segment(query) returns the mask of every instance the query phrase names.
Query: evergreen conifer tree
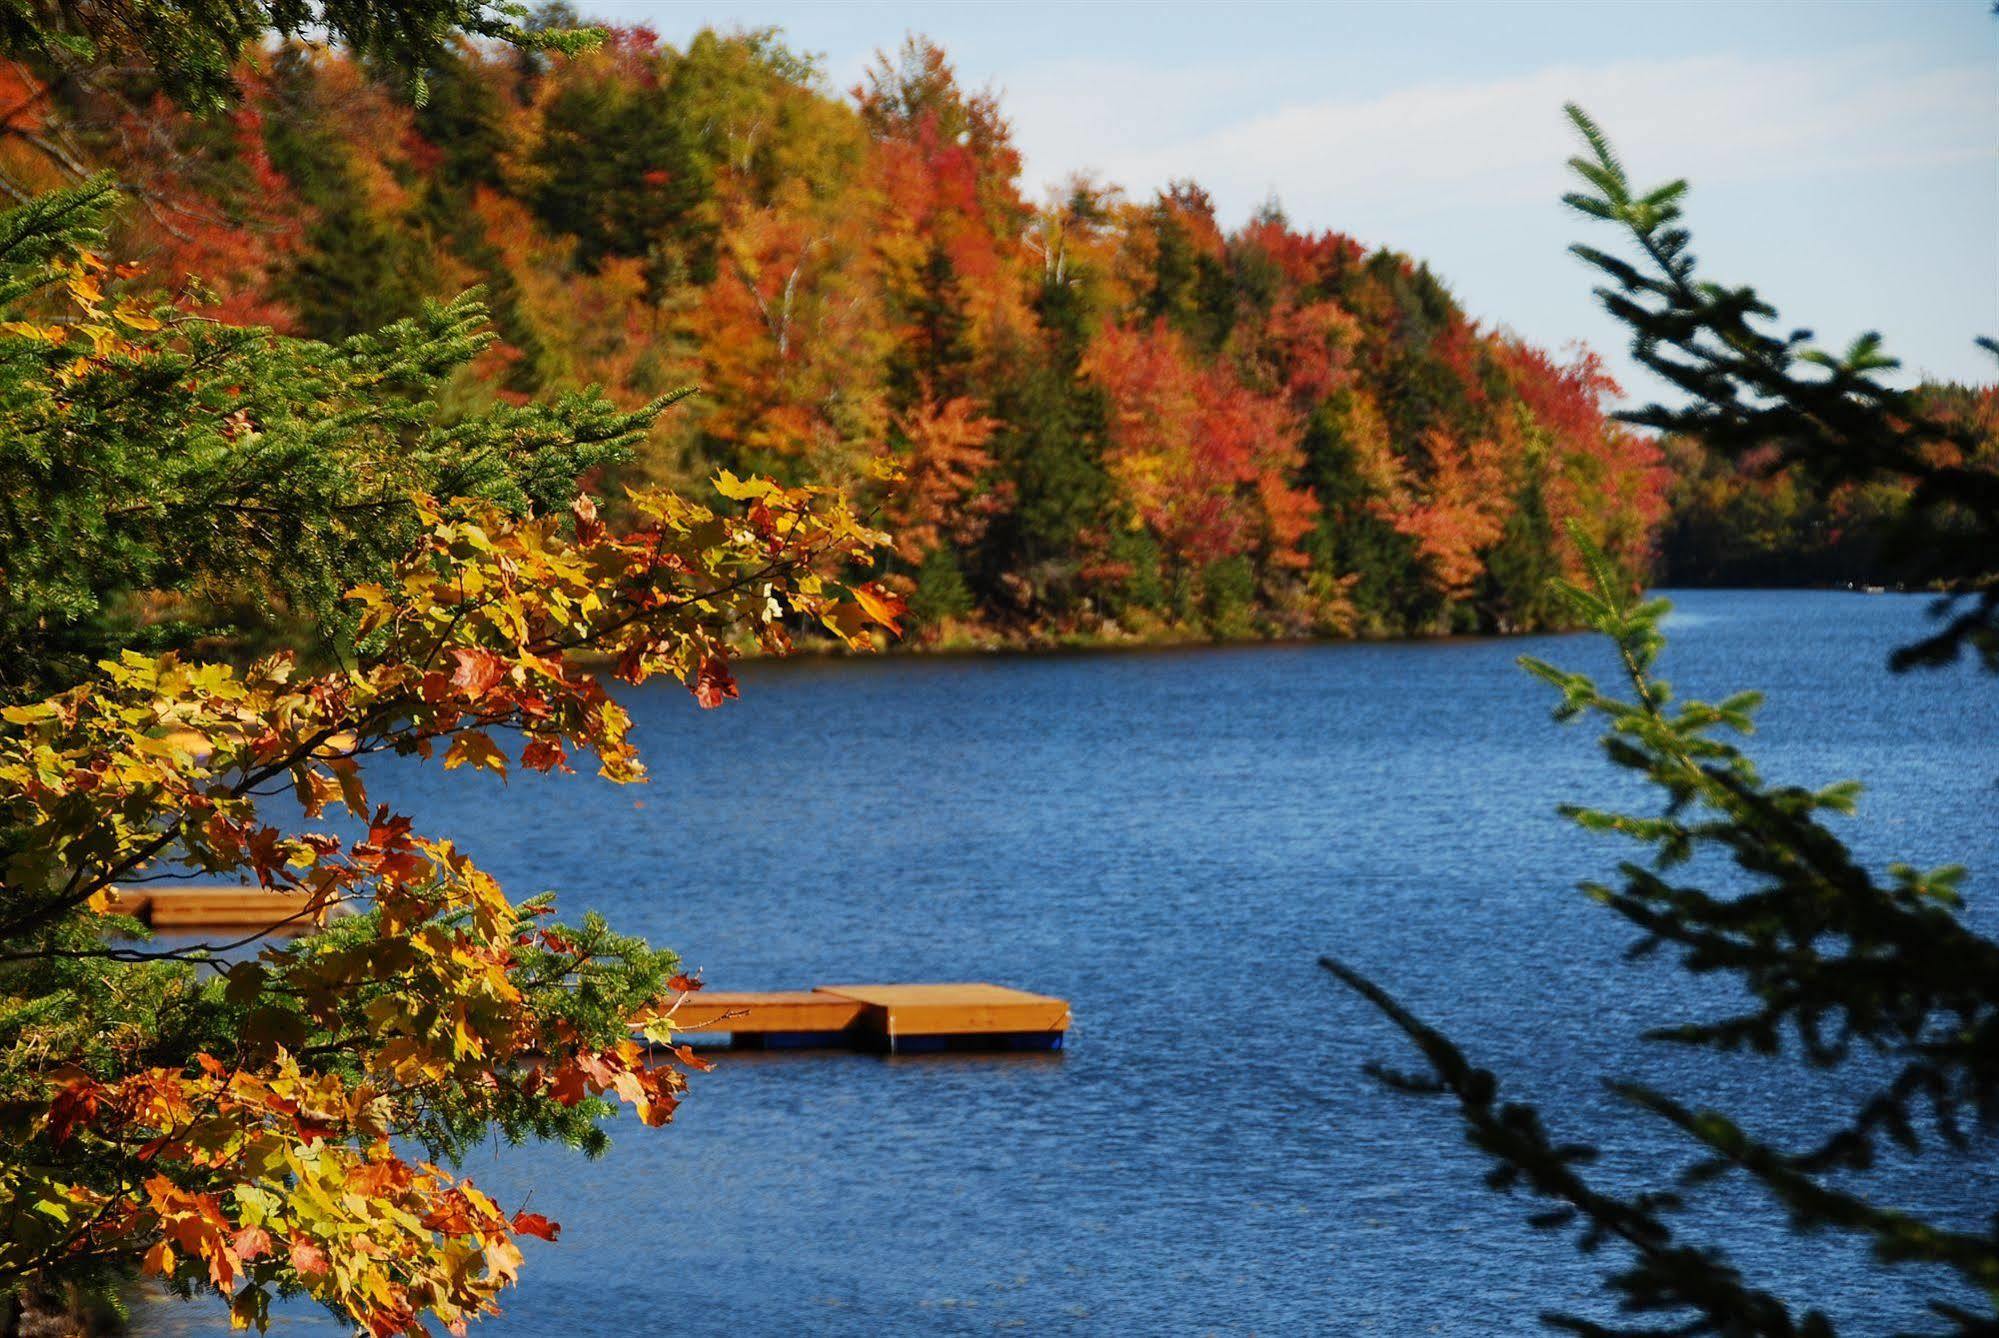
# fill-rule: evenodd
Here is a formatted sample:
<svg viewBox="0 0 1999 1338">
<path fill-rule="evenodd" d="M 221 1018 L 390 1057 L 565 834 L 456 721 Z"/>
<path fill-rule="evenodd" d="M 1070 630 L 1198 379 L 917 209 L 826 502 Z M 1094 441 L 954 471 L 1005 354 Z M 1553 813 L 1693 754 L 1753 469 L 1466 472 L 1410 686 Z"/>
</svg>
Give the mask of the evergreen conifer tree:
<svg viewBox="0 0 1999 1338">
<path fill-rule="evenodd" d="M 1413 1042 L 1427 1066 L 1417 1074 L 1374 1068 L 1394 1088 L 1456 1102 L 1468 1141 L 1494 1163 L 1488 1184 L 1545 1201 L 1529 1221 L 1616 1259 L 1605 1276 L 1618 1319 L 1546 1315 L 1553 1326 L 1582 1334 L 1832 1335 L 1835 1322 L 1807 1296 L 1785 1297 L 1748 1274 L 1720 1240 L 1680 1234 L 1680 1215 L 1723 1182 L 1752 1185 L 1795 1232 L 1844 1233 L 1865 1242 L 1884 1266 L 1927 1266 L 1938 1282 L 1928 1321 L 1961 1335 L 1999 1332 L 1999 1213 L 1976 1228 L 1880 1200 L 1866 1179 L 1891 1153 L 1942 1186 L 1989 1157 L 1999 1106 L 1999 945 L 1965 922 L 1961 867 L 1864 866 L 1825 819 L 1854 811 L 1859 786 L 1848 781 L 1816 789 L 1765 780 L 1736 738 L 1750 733 L 1761 694 L 1746 691 L 1714 703 L 1679 698 L 1656 672 L 1667 602 L 1631 600 L 1626 581 L 1576 534 L 1588 558 L 1588 581 L 1557 585 L 1581 621 L 1612 640 L 1624 673 L 1621 690 L 1529 657 L 1522 664 L 1558 691 L 1557 720 L 1600 720 L 1608 759 L 1646 781 L 1659 802 L 1650 812 L 1563 809 L 1585 831 L 1622 835 L 1645 849 L 1608 881 L 1582 889 L 1639 931 L 1633 953 L 1674 952 L 1688 973 L 1732 979 L 1739 1008 L 1660 1021 L 1645 1040 L 1838 1073 L 1851 1097 L 1803 1144 L 1786 1144 L 1692 1095 L 1616 1079 L 1608 1085 L 1632 1110 L 1685 1136 L 1689 1158 L 1674 1179 L 1635 1190 L 1591 1169 L 1600 1152 L 1531 1104 L 1502 1098 L 1500 1080 L 1376 984 L 1332 957 L 1322 964 L 1385 1013 Z M 1572 163 L 1590 189 L 1566 197 L 1582 214 L 1626 228 L 1639 259 L 1575 248 L 1616 282 L 1599 292 L 1607 307 L 1633 329 L 1637 356 L 1689 395 L 1684 407 L 1644 409 L 1636 420 L 1697 436 L 1728 452 L 1772 443 L 1822 481 L 1903 470 L 1922 480 L 1903 532 L 1912 552 L 1939 578 L 1972 580 L 1972 607 L 1897 659 L 1898 665 L 1939 663 L 1969 642 L 1993 668 L 1994 475 L 1938 465 L 1921 448 L 1949 430 L 1912 414 L 1909 398 L 1877 379 L 1891 365 L 1870 335 L 1836 358 L 1756 327 L 1774 315 L 1751 291 L 1699 281 L 1679 209 L 1686 183 L 1635 193 L 1600 129 L 1572 107 L 1589 152 Z"/>
<path fill-rule="evenodd" d="M 168 97 L 192 110 L 210 112 L 232 104 L 239 96 L 237 61 L 245 46 L 273 33 L 282 39 L 332 40 L 367 62 L 404 78 L 421 99 L 425 86 L 421 72 L 448 56 L 453 44 L 466 34 L 505 42 L 525 52 L 588 50 L 602 35 L 579 26 L 534 21 L 525 4 L 479 0 L 145 0 L 141 3 L 79 4 L 64 0 L 5 0 L 0 3 L 0 48 L 28 59 L 54 77 L 93 80 L 106 69 L 136 67 L 145 71 Z"/>
<path fill-rule="evenodd" d="M 984 549 L 990 587 L 1006 573 L 1026 573 L 1042 597 L 1064 602 L 1075 597 L 1074 579 L 1084 557 L 1084 537 L 1093 530 L 1118 529 L 1113 492 L 1103 461 L 1108 408 L 1102 390 L 1089 384 L 1079 371 L 1084 340 L 1082 315 L 1072 286 L 1052 282 L 1045 285 L 1038 301 L 1046 333 L 1040 347 L 1023 348 L 1010 362 L 1014 369 L 995 394 L 993 413 L 1001 425 L 991 450 L 1002 474 L 1011 484 L 1013 506 L 990 529 Z"/>
<path fill-rule="evenodd" d="M 594 392 L 449 422 L 434 402 L 435 387 L 492 341 L 476 296 L 428 306 L 417 317 L 330 345 L 216 324 L 119 295 L 120 283 L 88 249 L 47 269 L 48 258 L 93 242 L 115 187 L 101 179 L 47 196 L 8 216 L 0 238 L 0 298 L 25 318 L 0 334 L 0 534 L 0 633 L 11 649 L 0 669 L 0 694 L 13 701 L 63 688 L 124 647 L 187 648 L 211 637 L 252 635 L 281 621 L 335 635 L 354 620 L 341 610 L 343 592 L 398 559 L 420 532 L 412 494 L 484 498 L 518 515 L 564 507 L 580 474 L 624 454 L 664 405 L 621 413 Z M 75 331 L 94 327 L 115 333 L 79 360 Z"/>
<path fill-rule="evenodd" d="M 1570 249 L 1611 281 L 1595 290 L 1605 309 L 1631 329 L 1633 356 L 1684 395 L 1679 406 L 1655 404 L 1628 416 L 1628 421 L 1691 437 L 1728 458 L 1769 449 L 1771 469 L 1795 465 L 1821 490 L 1849 482 L 1890 478 L 1914 480 L 1913 494 L 1887 544 L 1911 583 L 1945 588 L 1938 631 L 1896 653 L 1895 667 L 1948 662 L 1968 647 L 1999 672 L 1999 474 L 1969 462 L 1980 444 L 1971 428 L 1928 413 L 1917 395 L 1881 379 L 1901 364 L 1884 352 L 1879 334 L 1865 331 L 1839 355 L 1811 346 L 1811 330 L 1773 331 L 1778 314 L 1749 286 L 1732 287 L 1701 278 L 1681 208 L 1689 186 L 1681 179 L 1642 193 L 1634 189 L 1605 135 L 1580 108 L 1567 109 L 1589 152 L 1570 163 L 1587 188 L 1564 196 L 1571 209 L 1624 229 L 1634 252 L 1629 259 L 1580 243 Z M 1982 336 L 1977 343 L 1999 357 L 1999 343 Z"/>
</svg>

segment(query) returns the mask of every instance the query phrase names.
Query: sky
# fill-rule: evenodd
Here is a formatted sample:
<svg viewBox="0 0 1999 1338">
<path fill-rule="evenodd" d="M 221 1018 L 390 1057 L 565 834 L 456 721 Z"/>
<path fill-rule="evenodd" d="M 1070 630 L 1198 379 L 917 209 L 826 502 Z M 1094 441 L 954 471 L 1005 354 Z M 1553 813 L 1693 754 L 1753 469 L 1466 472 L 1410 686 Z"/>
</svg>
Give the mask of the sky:
<svg viewBox="0 0 1999 1338">
<path fill-rule="evenodd" d="M 830 87 L 857 84 L 875 52 L 921 32 L 944 46 L 965 84 L 997 90 L 1023 157 L 1030 199 L 1079 171 L 1096 174 L 1142 199 L 1175 179 L 1199 181 L 1231 227 L 1273 198 L 1299 228 L 1336 230 L 1426 259 L 1474 317 L 1556 350 L 1578 340 L 1602 353 L 1633 399 L 1665 393 L 1627 354 L 1625 335 L 1593 302 L 1591 271 L 1565 251 L 1570 241 L 1615 239 L 1559 205 L 1573 140 L 1561 104 L 1577 100 L 1606 128 L 1639 185 L 1690 178 L 1688 217 L 1706 276 L 1756 286 L 1790 328 L 1805 326 L 1830 347 L 1877 328 L 1910 374 L 1990 383 L 1999 368 L 1971 339 L 1999 333 L 1999 23 L 1986 0 L 1592 0 L 1405 0 L 1389 3 L 700 3 L 677 0 L 585 0 L 585 15 L 648 24 L 677 45 L 702 27 L 780 27 L 794 49 L 819 54 Z"/>
</svg>

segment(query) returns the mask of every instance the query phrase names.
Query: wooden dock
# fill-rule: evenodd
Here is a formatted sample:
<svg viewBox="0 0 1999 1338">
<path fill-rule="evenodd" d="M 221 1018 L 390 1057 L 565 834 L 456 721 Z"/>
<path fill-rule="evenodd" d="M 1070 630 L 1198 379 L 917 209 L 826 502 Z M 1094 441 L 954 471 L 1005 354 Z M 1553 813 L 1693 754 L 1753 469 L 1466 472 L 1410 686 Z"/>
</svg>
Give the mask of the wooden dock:
<svg viewBox="0 0 1999 1338">
<path fill-rule="evenodd" d="M 801 991 L 743 993 L 702 990 L 684 999 L 675 1016 L 676 1027 L 697 1037 L 727 1037 L 732 1049 L 842 1048 L 880 1050 L 895 1054 L 950 1050 L 1059 1050 L 1070 1022 L 1070 1006 L 1063 1000 L 986 983 L 836 985 Z"/>
<path fill-rule="evenodd" d="M 275 926 L 274 932 L 297 932 L 314 927 L 315 917 L 302 915 L 309 903 L 308 893 L 248 886 L 189 886 L 157 889 L 119 889 L 114 909 L 144 921 L 156 930 L 178 931 L 215 928 L 244 930 Z"/>
</svg>

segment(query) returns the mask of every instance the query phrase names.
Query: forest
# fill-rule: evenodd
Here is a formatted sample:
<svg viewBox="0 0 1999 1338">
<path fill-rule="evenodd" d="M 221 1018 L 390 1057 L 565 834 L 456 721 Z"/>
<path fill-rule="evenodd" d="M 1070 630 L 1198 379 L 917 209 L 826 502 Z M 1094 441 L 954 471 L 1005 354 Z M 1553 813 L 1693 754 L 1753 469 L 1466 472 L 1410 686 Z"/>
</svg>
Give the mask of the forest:
<svg viewBox="0 0 1999 1338">
<path fill-rule="evenodd" d="M 912 37 L 845 94 L 774 31 L 701 32 L 680 50 L 639 26 L 572 55 L 460 40 L 423 77 L 421 100 L 342 49 L 254 47 L 227 118 L 185 113 L 134 73 L 44 80 L 17 63 L 0 70 L 0 185 L 20 199 L 108 167 L 131 194 L 108 249 L 129 262 L 126 283 L 169 292 L 184 309 L 329 342 L 370 330 L 478 288 L 500 337 L 450 389 L 455 411 L 541 400 L 594 384 L 627 410 L 684 386 L 698 390 L 596 479 L 614 499 L 632 485 L 696 486 L 719 469 L 846 489 L 893 538 L 884 584 L 908 600 L 911 642 L 974 645 L 1531 630 L 1561 622 L 1547 580 L 1579 573 L 1572 522 L 1635 579 L 1647 571 L 1668 500 L 1667 461 L 1653 437 L 1611 419 L 1617 388 L 1590 352 L 1549 353 L 1472 317 L 1421 261 L 1344 235 L 1300 232 L 1274 202 L 1232 231 L 1192 181 L 1143 200 L 1087 178 L 1032 199 L 997 97 L 962 86 L 943 50 Z"/>
</svg>

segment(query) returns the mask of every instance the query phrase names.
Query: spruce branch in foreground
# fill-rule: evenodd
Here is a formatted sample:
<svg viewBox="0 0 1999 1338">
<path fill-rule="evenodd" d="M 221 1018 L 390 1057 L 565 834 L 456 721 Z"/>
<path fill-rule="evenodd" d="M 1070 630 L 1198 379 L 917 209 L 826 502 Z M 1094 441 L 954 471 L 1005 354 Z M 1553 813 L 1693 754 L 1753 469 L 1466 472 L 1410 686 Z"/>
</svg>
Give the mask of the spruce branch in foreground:
<svg viewBox="0 0 1999 1338">
<path fill-rule="evenodd" d="M 467 37 L 503 43 L 525 52 L 582 52 L 602 42 L 601 30 L 540 21 L 523 3 L 476 0 L 116 0 L 81 4 L 70 0 L 0 0 L 0 52 L 23 59 L 54 77 L 92 81 L 108 70 L 144 71 L 170 100 L 198 113 L 225 110 L 240 97 L 238 61 L 247 46 L 268 36 L 341 45 L 369 63 L 399 76 L 420 104 L 428 93 L 423 71 L 446 59 L 457 42 Z"/>
<path fill-rule="evenodd" d="M 1637 841 L 1649 856 L 1619 865 L 1620 882 L 1584 884 L 1587 896 L 1623 916 L 1639 931 L 1632 955 L 1671 949 L 1687 973 L 1733 977 L 1746 1004 L 1722 1015 L 1663 1020 L 1644 1037 L 1652 1043 L 1754 1055 L 1807 1069 L 1837 1069 L 1864 1055 L 1872 1078 L 1856 1075 L 1852 1103 L 1800 1146 L 1781 1146 L 1726 1115 L 1629 1081 L 1607 1085 L 1631 1107 L 1661 1119 L 1688 1139 L 1693 1157 L 1671 1185 L 1626 1197 L 1601 1191 L 1582 1175 L 1597 1148 L 1554 1141 L 1534 1106 L 1499 1101 L 1497 1079 L 1359 974 L 1328 957 L 1322 964 L 1385 1013 L 1422 1051 L 1430 1072 L 1413 1078 L 1380 1072 L 1401 1090 L 1454 1097 L 1471 1143 L 1494 1161 L 1493 1188 L 1522 1188 L 1556 1205 L 1531 1220 L 1544 1229 L 1575 1225 L 1584 1250 L 1616 1245 L 1626 1257 L 1605 1279 L 1624 1314 L 1658 1320 L 1665 1328 L 1610 1326 L 1566 1315 L 1549 1322 L 1580 1333 L 1831 1335 L 1834 1322 L 1818 1310 L 1801 1313 L 1745 1280 L 1721 1247 L 1679 1241 L 1669 1218 L 1720 1179 L 1741 1176 L 1758 1187 L 1794 1230 L 1843 1232 L 1865 1240 L 1884 1265 L 1928 1264 L 1954 1273 L 1962 1286 L 1931 1307 L 1955 1334 L 1987 1333 L 1999 1319 L 1999 1217 L 1984 1232 L 1967 1231 L 1873 1201 L 1862 1186 L 1889 1146 L 1942 1187 L 1991 1146 L 1991 1123 L 1999 1113 L 1999 945 L 1963 922 L 1960 867 L 1865 869 L 1823 819 L 1854 811 L 1855 784 L 1813 788 L 1768 783 L 1734 740 L 1751 732 L 1759 695 L 1745 692 L 1716 703 L 1679 699 L 1656 671 L 1667 601 L 1631 602 L 1609 568 L 1592 553 L 1589 585 L 1560 584 L 1581 619 L 1616 645 L 1628 696 L 1529 656 L 1521 664 L 1560 692 L 1556 718 L 1601 720 L 1607 757 L 1643 778 L 1661 798 L 1656 812 L 1630 813 L 1567 805 L 1562 812 L 1584 829 Z M 1717 885 L 1710 873 L 1725 861 L 1735 869 Z M 1966 1308 L 1966 1295 L 1983 1296 L 1983 1309 Z"/>
<path fill-rule="evenodd" d="M 1771 332 L 1779 314 L 1749 286 L 1730 287 L 1702 279 L 1682 211 L 1689 184 L 1680 179 L 1648 191 L 1637 191 L 1603 131 L 1582 109 L 1570 103 L 1566 110 L 1587 151 L 1569 161 L 1584 187 L 1563 196 L 1565 203 L 1587 218 L 1621 227 L 1631 247 L 1628 257 L 1578 243 L 1570 250 L 1610 280 L 1594 290 L 1605 310 L 1631 330 L 1633 355 L 1685 397 L 1677 407 L 1656 403 L 1623 416 L 1629 421 L 1684 435 L 1730 459 L 1767 448 L 1772 470 L 1797 467 L 1817 489 L 1887 479 L 1912 482 L 1912 494 L 1888 537 L 1884 556 L 1912 584 L 1946 592 L 1933 611 L 1942 624 L 1933 634 L 1895 652 L 1894 668 L 1948 663 L 1968 647 L 1990 668 L 1999 669 L 1999 475 L 1983 455 L 1976 427 L 1925 413 L 1919 397 L 1882 379 L 1899 366 L 1875 331 L 1862 332 L 1841 355 L 1811 347 L 1812 331 Z M 1999 355 L 1993 340 L 1980 338 L 1979 345 Z"/>
</svg>

